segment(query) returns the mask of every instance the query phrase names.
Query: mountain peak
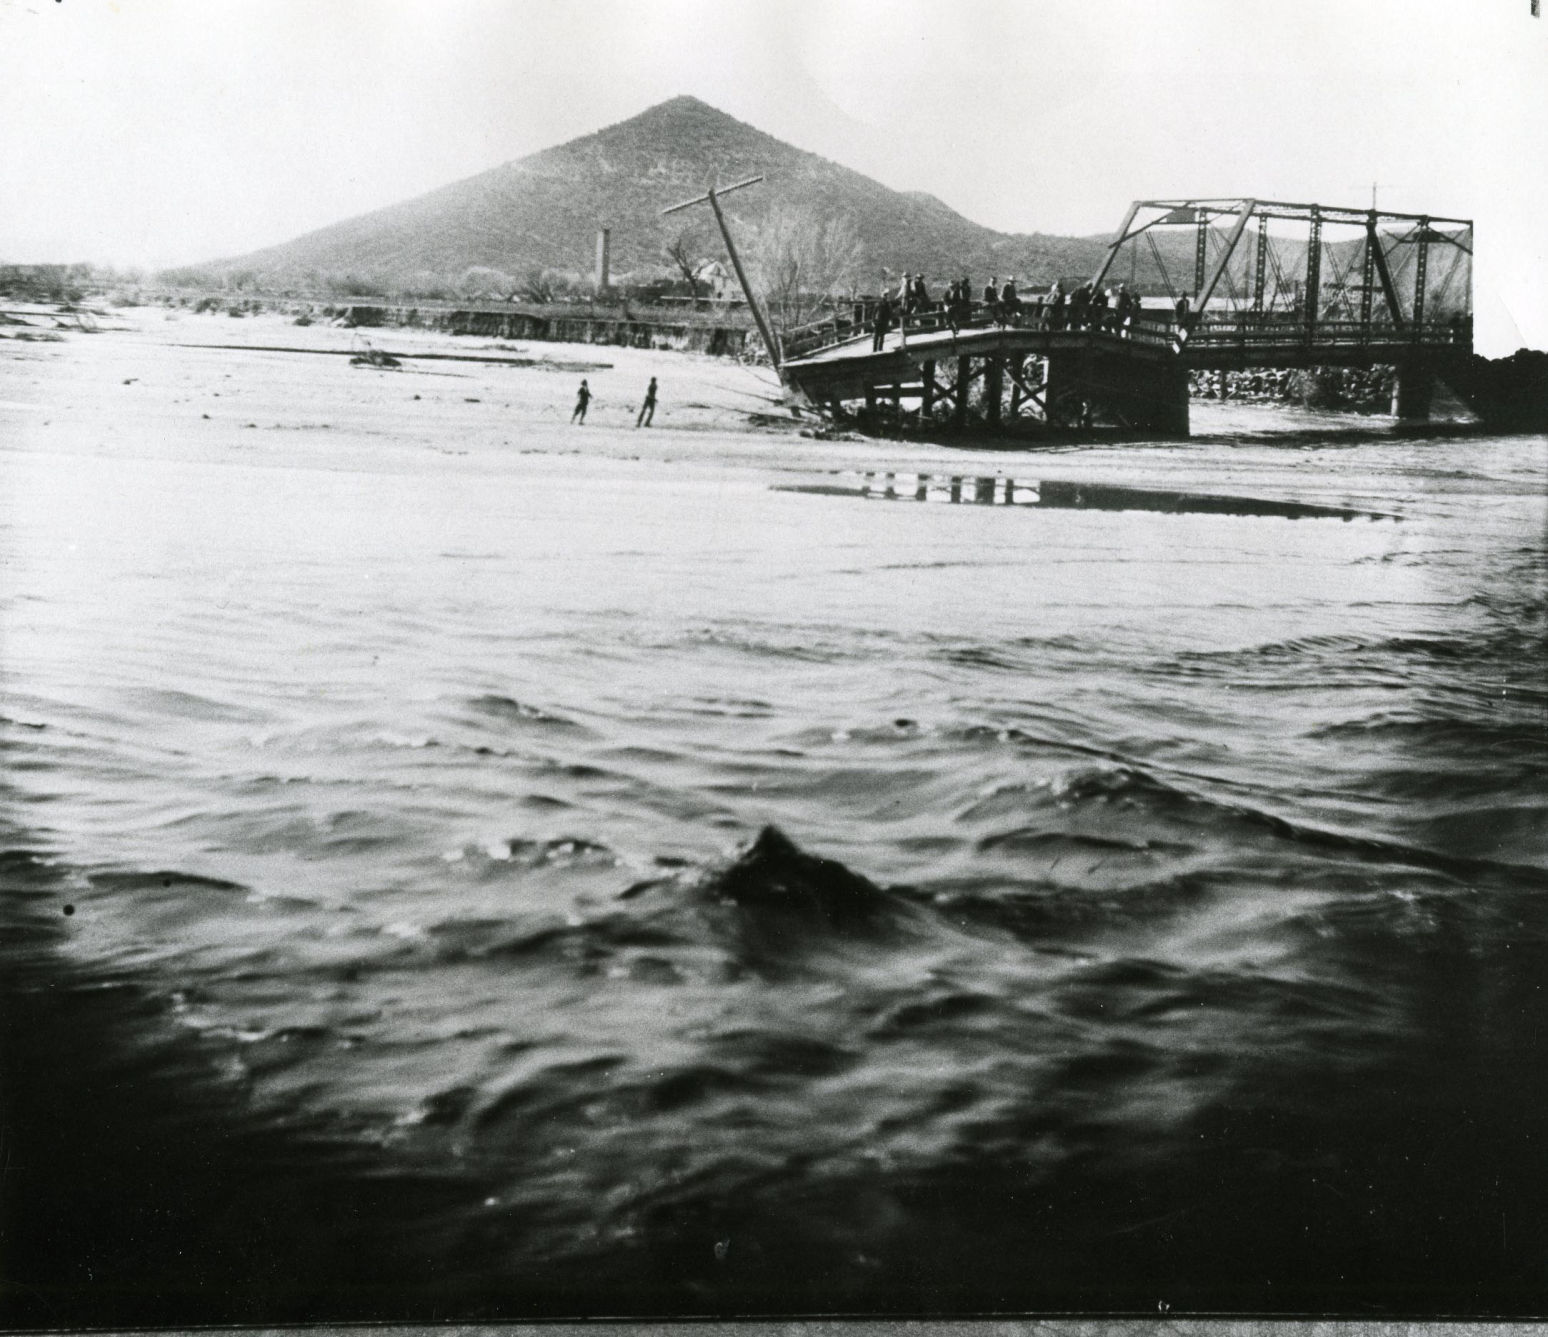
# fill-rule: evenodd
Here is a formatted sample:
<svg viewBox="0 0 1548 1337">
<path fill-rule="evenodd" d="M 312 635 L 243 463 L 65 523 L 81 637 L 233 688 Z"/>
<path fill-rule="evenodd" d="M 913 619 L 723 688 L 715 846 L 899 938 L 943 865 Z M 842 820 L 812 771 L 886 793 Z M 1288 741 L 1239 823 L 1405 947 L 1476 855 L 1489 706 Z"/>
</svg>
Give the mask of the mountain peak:
<svg viewBox="0 0 1548 1337">
<path fill-rule="evenodd" d="M 727 114 L 698 98 L 688 94 L 679 94 L 658 104 L 651 108 L 647 109 L 647 114 L 651 111 L 661 111 L 669 109 L 688 109 L 712 112 L 723 116 Z"/>
<path fill-rule="evenodd" d="M 792 146 L 689 94 L 678 94 L 623 121 L 393 206 L 343 222 L 226 264 L 270 275 L 349 274 L 390 285 L 432 279 L 455 285 L 470 267 L 488 267 L 518 276 L 536 268 L 555 268 L 581 277 L 590 273 L 598 228 L 611 228 L 614 275 L 642 277 L 673 272 L 662 251 L 670 240 L 685 233 L 702 255 L 719 255 L 721 242 L 701 210 L 663 218 L 662 209 L 702 191 L 706 182 L 762 175 L 764 183 L 730 198 L 726 211 L 750 244 L 772 209 L 792 209 L 820 220 L 850 218 L 863 248 L 862 280 L 885 270 L 1014 274 L 1038 280 L 1089 271 L 1099 254 L 1087 243 L 1003 235 L 971 222 L 925 192 L 898 192 L 837 163 Z"/>
<path fill-rule="evenodd" d="M 777 147 L 791 153 L 801 152 L 692 95 L 681 94 L 649 107 L 627 119 L 545 152 L 560 152 L 596 141 L 607 141 L 629 136 L 644 136 L 652 139 L 681 137 L 704 144 L 713 142 L 721 151 L 735 151 L 752 144 Z"/>
</svg>

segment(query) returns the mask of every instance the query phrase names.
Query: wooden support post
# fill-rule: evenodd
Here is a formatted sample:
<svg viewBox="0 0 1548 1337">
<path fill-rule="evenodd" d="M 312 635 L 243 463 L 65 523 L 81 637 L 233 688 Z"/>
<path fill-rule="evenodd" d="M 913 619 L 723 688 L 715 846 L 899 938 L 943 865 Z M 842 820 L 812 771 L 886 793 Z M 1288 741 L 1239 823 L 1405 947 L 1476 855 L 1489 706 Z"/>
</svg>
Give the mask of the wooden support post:
<svg viewBox="0 0 1548 1337">
<path fill-rule="evenodd" d="M 991 428 L 1000 426 L 1001 420 L 1004 374 L 1004 358 L 999 355 L 993 355 L 986 360 L 985 369 L 985 399 L 988 423 Z"/>
<path fill-rule="evenodd" d="M 1019 412 L 1023 390 L 1020 372 L 1020 357 L 1007 368 L 1011 379 L 1011 397 L 1009 413 L 1012 420 L 1016 418 Z"/>
<path fill-rule="evenodd" d="M 956 394 L 953 410 L 953 420 L 956 427 L 960 429 L 965 428 L 971 376 L 971 359 L 960 355 L 957 360 Z M 954 494 L 953 500 L 957 499 Z"/>
<path fill-rule="evenodd" d="M 1030 358 L 1019 367 L 1012 366 L 1007 369 L 1013 383 L 1013 416 L 1018 412 L 1020 403 L 1029 403 L 1040 408 L 1046 408 L 1042 394 L 1045 382 L 1035 386 L 1031 384 L 1026 369 L 1032 364 Z"/>
<path fill-rule="evenodd" d="M 705 201 L 709 203 L 749 309 L 771 362 L 783 385 L 784 379 L 780 346 L 770 328 L 766 315 L 747 277 L 717 196 L 717 191 L 711 187 L 704 196 L 662 210 L 663 216 Z M 762 175 L 733 184 L 718 193 L 722 195 L 763 181 Z"/>
<path fill-rule="evenodd" d="M 775 371 L 779 372 L 781 361 L 780 350 L 757 295 L 749 282 L 714 190 L 709 190 L 706 195 L 722 235 L 723 241 L 750 311 Z"/>
<path fill-rule="evenodd" d="M 935 360 L 927 360 L 922 365 L 923 385 L 921 399 L 921 421 L 929 421 L 933 415 L 935 384 Z"/>
</svg>

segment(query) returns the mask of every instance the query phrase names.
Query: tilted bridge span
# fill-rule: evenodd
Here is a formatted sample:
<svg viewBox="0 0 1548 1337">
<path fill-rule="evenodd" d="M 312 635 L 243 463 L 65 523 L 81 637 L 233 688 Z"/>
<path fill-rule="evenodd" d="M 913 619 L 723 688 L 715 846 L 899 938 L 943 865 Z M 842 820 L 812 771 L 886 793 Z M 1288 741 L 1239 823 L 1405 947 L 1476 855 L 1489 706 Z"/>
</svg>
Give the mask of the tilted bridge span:
<svg viewBox="0 0 1548 1337">
<path fill-rule="evenodd" d="M 872 302 L 785 337 L 778 360 L 784 383 L 813 402 L 839 409 L 890 403 L 899 417 L 961 429 L 1013 430 L 1019 423 L 1066 427 L 1105 424 L 1159 437 L 1187 435 L 1189 375 L 1194 370 L 1392 365 L 1397 374 L 1394 410 L 1400 417 L 1427 418 L 1436 378 L 1465 365 L 1472 352 L 1472 223 L 1468 220 L 1252 199 L 1191 199 L 1135 201 L 1089 286 L 1120 288 L 1139 299 L 1122 318 L 1113 307 L 1078 310 L 1045 296 L 1022 294 L 1014 308 L 979 301 L 949 311 L 939 304 L 911 311 L 874 346 Z"/>
</svg>

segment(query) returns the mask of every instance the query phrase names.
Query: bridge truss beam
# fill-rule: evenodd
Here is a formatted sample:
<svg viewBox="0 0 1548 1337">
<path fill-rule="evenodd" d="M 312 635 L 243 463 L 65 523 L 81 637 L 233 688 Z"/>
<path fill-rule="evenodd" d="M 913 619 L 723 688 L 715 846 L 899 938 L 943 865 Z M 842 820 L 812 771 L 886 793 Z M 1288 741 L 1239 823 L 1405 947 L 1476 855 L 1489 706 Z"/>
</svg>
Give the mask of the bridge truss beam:
<svg viewBox="0 0 1548 1337">
<path fill-rule="evenodd" d="M 1191 337 L 1209 337 L 1211 325 L 1286 319 L 1301 328 L 1304 340 L 1316 344 L 1323 323 L 1354 324 L 1363 343 L 1381 337 L 1383 330 L 1404 331 L 1411 341 L 1426 342 L 1437 333 L 1426 325 L 1445 325 L 1452 343 L 1458 326 L 1471 325 L 1472 223 L 1465 219 L 1262 199 L 1194 198 L 1134 201 L 1092 282 L 1099 286 L 1115 272 L 1129 271 L 1142 303 L 1175 306 L 1181 293 L 1190 296 L 1187 323 Z M 1444 246 L 1454 260 L 1445 281 L 1437 283 L 1435 256 Z M 1457 272 L 1466 272 L 1459 290 L 1452 287 Z M 1371 301 L 1378 282 L 1383 302 Z"/>
<path fill-rule="evenodd" d="M 1399 368 L 1399 413 L 1426 413 L 1434 377 L 1470 354 L 1472 226 L 1469 220 L 1257 199 L 1135 200 L 1090 285 L 1099 288 L 1113 273 L 1126 273 L 1136 305 L 1096 307 L 1103 315 L 1079 317 L 1035 298 L 1011 314 L 990 306 L 948 316 L 926 308 L 875 347 L 858 317 L 846 333 L 805 340 L 780 369 L 809 400 L 838 408 L 861 401 L 873 422 L 967 431 L 1009 432 L 1032 420 L 1051 427 L 1115 426 L 1154 436 L 1187 435 L 1190 371 L 1389 365 Z"/>
</svg>

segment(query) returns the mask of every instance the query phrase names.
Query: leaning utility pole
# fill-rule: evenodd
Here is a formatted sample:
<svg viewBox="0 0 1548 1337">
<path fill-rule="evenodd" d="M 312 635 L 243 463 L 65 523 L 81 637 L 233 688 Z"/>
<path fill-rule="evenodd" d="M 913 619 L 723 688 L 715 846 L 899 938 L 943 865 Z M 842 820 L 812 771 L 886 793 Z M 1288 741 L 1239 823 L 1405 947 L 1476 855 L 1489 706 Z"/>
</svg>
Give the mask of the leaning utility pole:
<svg viewBox="0 0 1548 1337">
<path fill-rule="evenodd" d="M 711 187 L 705 195 L 672 206 L 662 211 L 663 216 L 708 201 L 713 212 L 733 267 L 773 367 L 782 379 L 780 353 L 764 312 L 750 284 L 719 203 L 718 196 L 763 181 L 762 175 L 735 183 L 718 192 Z"/>
</svg>

